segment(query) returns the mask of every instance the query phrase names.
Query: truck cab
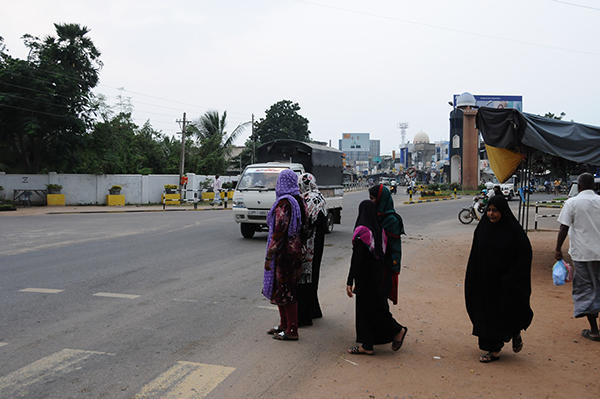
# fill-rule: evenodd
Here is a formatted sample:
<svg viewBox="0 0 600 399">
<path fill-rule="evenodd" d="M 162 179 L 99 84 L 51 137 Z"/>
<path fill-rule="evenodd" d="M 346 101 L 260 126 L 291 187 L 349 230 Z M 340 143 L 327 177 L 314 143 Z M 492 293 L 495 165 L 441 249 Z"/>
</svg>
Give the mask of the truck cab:
<svg viewBox="0 0 600 399">
<path fill-rule="evenodd" d="M 305 172 L 302 164 L 292 163 L 268 162 L 266 163 L 252 164 L 245 168 L 241 176 L 234 193 L 233 202 L 233 212 L 234 220 L 240 224 L 241 233 L 244 238 L 253 238 L 255 231 L 265 231 L 267 227 L 266 220 L 267 214 L 274 202 L 276 197 L 275 192 L 276 184 L 279 173 L 285 169 L 291 169 L 299 175 Z"/>
</svg>

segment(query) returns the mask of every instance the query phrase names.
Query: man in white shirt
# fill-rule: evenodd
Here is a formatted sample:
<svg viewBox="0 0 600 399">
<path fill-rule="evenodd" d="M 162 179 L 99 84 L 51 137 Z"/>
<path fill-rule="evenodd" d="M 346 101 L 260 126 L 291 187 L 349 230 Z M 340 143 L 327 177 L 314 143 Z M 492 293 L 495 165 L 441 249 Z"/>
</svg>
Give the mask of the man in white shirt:
<svg viewBox="0 0 600 399">
<path fill-rule="evenodd" d="M 220 194 L 222 183 L 219 175 L 215 175 L 215 179 L 213 185 L 213 190 L 215 197 L 214 195 L 213 205 L 221 205 Z"/>
<path fill-rule="evenodd" d="M 574 305 L 574 317 L 581 317 L 586 316 L 591 328 L 582 330 L 582 336 L 593 341 L 600 341 L 597 319 L 600 311 L 600 195 L 594 194 L 594 177 L 588 173 L 582 173 L 578 179 L 578 195 L 569 199 L 565 202 L 558 218 L 560 224 L 555 253 L 556 260 L 562 259 L 562 245 L 568 233 L 569 236 L 569 254 L 573 261 L 575 271 L 573 281 L 572 294 Z"/>
</svg>

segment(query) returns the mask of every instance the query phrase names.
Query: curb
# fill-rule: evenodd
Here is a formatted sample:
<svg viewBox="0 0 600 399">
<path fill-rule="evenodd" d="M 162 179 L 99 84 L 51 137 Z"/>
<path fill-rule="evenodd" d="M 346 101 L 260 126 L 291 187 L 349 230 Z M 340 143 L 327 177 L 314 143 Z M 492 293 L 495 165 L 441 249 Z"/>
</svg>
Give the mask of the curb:
<svg viewBox="0 0 600 399">
<path fill-rule="evenodd" d="M 454 198 L 450 198 L 429 199 L 425 200 L 407 201 L 403 202 L 405 204 L 416 204 L 429 202 L 433 202 L 449 200 L 461 199 L 461 197 Z"/>
</svg>

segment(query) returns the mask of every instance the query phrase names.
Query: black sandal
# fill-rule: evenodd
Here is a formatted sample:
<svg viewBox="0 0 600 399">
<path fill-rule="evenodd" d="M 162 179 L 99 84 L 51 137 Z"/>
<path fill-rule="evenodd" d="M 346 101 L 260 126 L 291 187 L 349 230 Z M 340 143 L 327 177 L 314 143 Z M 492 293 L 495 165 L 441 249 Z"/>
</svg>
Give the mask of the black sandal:
<svg viewBox="0 0 600 399">
<path fill-rule="evenodd" d="M 520 334 L 512 338 L 512 348 L 514 353 L 517 353 L 521 351 L 523 347 L 523 341 L 521 336 Z"/>
<path fill-rule="evenodd" d="M 492 352 L 488 352 L 486 353 L 481 355 L 479 361 L 482 363 L 488 363 L 499 360 L 500 358 L 499 356 L 495 356 Z"/>
<path fill-rule="evenodd" d="M 357 345 L 351 347 L 347 350 L 349 354 L 358 355 L 373 355 L 374 353 L 374 351 L 367 352 L 363 347 L 361 351 L 361 347 Z"/>
<path fill-rule="evenodd" d="M 273 335 L 273 339 L 287 341 L 296 341 L 299 339 L 298 335 L 289 335 L 284 331 L 282 331 L 278 333 Z"/>
<path fill-rule="evenodd" d="M 392 345 L 392 350 L 395 351 L 399 350 L 402 347 L 405 336 L 406 338 L 407 331 L 407 327 L 402 327 L 402 329 L 404 332 L 401 339 L 396 341 L 397 340 L 393 340 Z"/>
</svg>

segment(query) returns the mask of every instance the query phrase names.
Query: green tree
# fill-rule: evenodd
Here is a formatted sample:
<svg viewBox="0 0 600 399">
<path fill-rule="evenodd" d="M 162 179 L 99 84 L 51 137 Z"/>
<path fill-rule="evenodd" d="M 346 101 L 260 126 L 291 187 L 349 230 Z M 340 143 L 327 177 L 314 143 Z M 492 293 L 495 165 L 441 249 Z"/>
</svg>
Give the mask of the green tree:
<svg viewBox="0 0 600 399">
<path fill-rule="evenodd" d="M 231 154 L 231 150 L 234 141 L 246 127 L 248 123 L 241 124 L 234 129 L 232 133 L 227 133 L 226 128 L 227 114 L 225 110 L 221 116 L 218 111 L 208 111 L 189 127 L 189 132 L 197 139 L 198 147 L 191 154 L 192 159 L 190 162 L 189 167 L 197 173 L 202 174 L 224 174 L 227 168 L 227 160 Z"/>
<path fill-rule="evenodd" d="M 254 136 L 252 139 L 256 141 L 256 145 L 262 144 L 277 139 L 293 139 L 301 141 L 310 141 L 310 132 L 308 129 L 309 120 L 299 114 L 300 108 L 298 104 L 288 100 L 282 100 L 272 105 L 265 113 L 265 117 L 256 122 L 254 128 Z"/>
<path fill-rule="evenodd" d="M 55 24 L 56 37 L 51 36 L 41 39 L 27 34 L 23 36 L 24 43 L 29 50 L 29 54 L 26 60 L 15 59 L 9 55 L 4 45 L 0 45 L 0 151 L 12 154 L 9 160 L 14 171 L 38 172 L 43 169 L 70 170 L 77 162 L 77 152 L 81 147 L 86 131 L 93 122 L 91 89 L 98 84 L 98 73 L 102 65 L 99 59 L 100 53 L 88 37 L 89 29 L 75 24 Z"/>
</svg>

